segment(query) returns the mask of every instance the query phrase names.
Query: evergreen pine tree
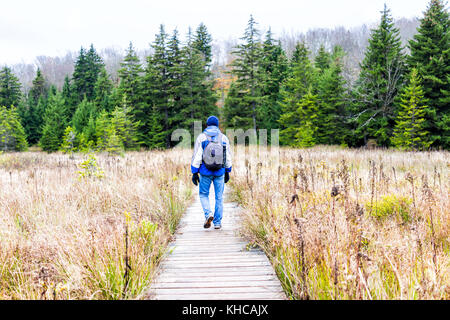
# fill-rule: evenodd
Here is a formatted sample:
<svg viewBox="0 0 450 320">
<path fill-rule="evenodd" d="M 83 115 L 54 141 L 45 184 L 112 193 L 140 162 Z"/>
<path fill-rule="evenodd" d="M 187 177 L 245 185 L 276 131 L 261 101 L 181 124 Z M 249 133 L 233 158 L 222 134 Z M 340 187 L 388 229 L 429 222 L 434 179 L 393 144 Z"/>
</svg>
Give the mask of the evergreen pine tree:
<svg viewBox="0 0 450 320">
<path fill-rule="evenodd" d="M 42 131 L 42 135 L 39 143 L 42 149 L 49 152 L 56 151 L 58 150 L 62 142 L 62 139 L 64 134 L 67 121 L 65 117 L 66 112 L 65 108 L 65 104 L 64 100 L 59 92 L 54 93 L 51 89 L 48 101 L 44 116 L 44 122 Z"/>
<path fill-rule="evenodd" d="M 110 112 L 113 107 L 110 98 L 111 93 L 113 86 L 113 84 L 104 66 L 101 70 L 96 83 L 95 82 L 94 91 L 95 97 L 94 102 L 98 111 L 103 110 Z"/>
<path fill-rule="evenodd" d="M 0 70 L 0 106 L 4 106 L 8 107 L 14 106 L 18 106 L 22 98 L 21 85 L 18 78 L 14 75 L 12 71 L 9 67 L 5 66 L 4 68 Z"/>
<path fill-rule="evenodd" d="M 401 95 L 400 109 L 397 116 L 393 136 L 391 139 L 394 146 L 404 149 L 411 150 L 421 150 L 426 149 L 430 146 L 431 142 L 425 129 L 425 117 L 428 106 L 424 105 L 424 91 L 422 88 L 417 69 L 413 68 L 410 77 L 409 85 L 405 88 Z"/>
<path fill-rule="evenodd" d="M 169 96 L 169 113 L 168 117 L 169 125 L 169 136 L 172 131 L 180 127 L 184 120 L 183 115 L 183 110 L 185 107 L 182 100 L 185 79 L 183 77 L 183 61 L 177 29 L 174 29 L 173 33 L 168 43 L 167 49 L 168 69 L 168 82 L 169 88 L 168 92 Z M 172 143 L 170 143 L 171 147 Z"/>
<path fill-rule="evenodd" d="M 317 99 L 317 95 L 313 95 L 311 87 L 310 87 L 307 92 L 298 103 L 298 107 L 296 111 L 300 120 L 299 125 L 295 129 L 295 140 L 294 145 L 300 147 L 309 147 L 313 146 L 319 142 L 318 131 L 319 127 L 321 126 L 320 119 L 318 115 L 319 113 Z"/>
<path fill-rule="evenodd" d="M 116 107 L 112 113 L 111 118 L 111 125 L 113 126 L 114 130 L 109 133 L 117 136 L 120 142 L 126 150 L 134 150 L 138 149 L 141 143 L 139 139 L 138 134 L 139 122 L 135 122 L 131 110 L 127 105 L 125 98 L 121 105 Z"/>
<path fill-rule="evenodd" d="M 315 62 L 314 64 L 316 68 L 317 68 L 322 72 L 330 67 L 331 61 L 331 56 L 325 49 L 323 45 L 321 45 L 319 50 L 315 58 Z"/>
<path fill-rule="evenodd" d="M 447 149 L 450 149 L 450 105 L 448 95 L 450 91 L 450 23 L 448 11 L 443 0 L 431 0 L 418 27 L 417 32 L 409 42 L 410 54 L 407 58 L 408 65 L 410 69 L 417 68 L 418 73 L 421 78 L 424 92 L 424 96 L 427 100 L 428 107 L 426 111 L 425 121 L 425 125 L 431 136 L 433 142 L 433 146 L 441 146 Z"/>
<path fill-rule="evenodd" d="M 211 44 L 212 42 L 212 38 L 208 31 L 206 26 L 202 22 L 196 30 L 195 38 L 192 43 L 192 47 L 198 51 L 201 54 L 204 61 L 204 69 L 209 70 L 212 59 L 212 48 Z"/>
<path fill-rule="evenodd" d="M 261 91 L 262 98 L 261 105 L 258 115 L 260 126 L 266 129 L 270 132 L 271 129 L 279 128 L 279 124 L 278 121 L 281 115 L 281 108 L 280 104 L 281 100 L 281 86 L 288 74 L 288 62 L 280 43 L 276 43 L 272 36 L 271 30 L 269 29 L 266 35 L 265 40 L 262 46 L 262 59 L 260 65 L 260 72 L 262 76 Z"/>
<path fill-rule="evenodd" d="M 36 75 L 36 76 L 32 83 L 32 86 L 28 94 L 28 95 L 23 114 L 21 115 L 22 121 L 27 138 L 29 144 L 36 144 L 39 140 L 41 135 L 41 131 L 43 122 L 43 116 L 47 99 L 48 93 L 48 87 L 44 78 L 39 68 Z"/>
<path fill-rule="evenodd" d="M 78 104 L 78 98 L 73 86 L 71 85 L 70 81 L 69 76 L 66 75 L 65 77 L 63 86 L 62 91 L 62 97 L 65 101 L 67 114 L 66 115 L 67 119 L 72 119 Z"/>
<path fill-rule="evenodd" d="M 390 12 L 385 5 L 382 12 L 381 21 L 378 27 L 372 31 L 368 47 L 361 65 L 361 69 L 355 92 L 356 98 L 356 103 L 353 110 L 355 131 L 354 133 L 359 141 L 356 142 L 360 145 L 366 144 L 368 139 L 376 139 L 378 145 L 389 146 L 396 110 L 395 98 L 403 83 L 404 65 L 404 56 L 402 52 L 401 42 L 398 29 L 394 25 Z"/>
<path fill-rule="evenodd" d="M 27 149 L 27 144 L 25 132 L 21 124 L 16 108 L 12 104 L 10 107 L 0 106 L 0 150 L 5 151 L 23 151 Z"/>
<path fill-rule="evenodd" d="M 76 150 L 77 150 L 78 142 L 77 136 L 75 131 L 72 127 L 68 126 L 65 130 L 64 133 L 61 146 L 60 145 L 60 150 L 64 153 L 71 153 L 71 157 Z"/>
<path fill-rule="evenodd" d="M 94 100 L 95 95 L 95 91 L 94 89 L 99 75 L 101 71 L 104 66 L 103 62 L 101 58 L 97 53 L 92 44 L 87 52 L 84 48 L 81 48 L 79 55 L 75 64 L 74 70 L 72 78 L 73 82 L 73 91 L 77 100 L 75 101 L 79 103 L 86 97 L 90 101 Z"/>
<path fill-rule="evenodd" d="M 149 118 L 150 126 L 149 132 L 145 137 L 145 144 L 149 147 L 155 147 L 151 142 L 153 135 L 164 136 L 165 147 L 170 147 L 170 137 L 171 129 L 169 121 L 170 103 L 170 91 L 169 82 L 170 82 L 168 53 L 167 44 L 167 35 L 162 24 L 152 47 L 155 53 L 147 58 L 147 64 L 143 81 L 143 96 L 145 97 L 147 106 L 152 109 L 151 116 L 154 117 L 157 115 L 161 129 L 160 131 L 155 131 L 154 119 Z"/>
<path fill-rule="evenodd" d="M 191 29 L 189 28 L 186 45 L 182 50 L 182 78 L 183 76 L 181 100 L 180 102 L 183 107 L 182 112 L 183 120 L 181 128 L 190 129 L 193 134 L 194 121 L 203 121 L 207 116 L 211 115 L 218 114 L 218 109 L 216 105 L 217 98 L 213 90 L 213 81 L 208 79 L 210 73 L 205 67 L 205 60 L 204 56 L 194 45 Z M 192 139 L 196 138 L 192 134 Z"/>
<path fill-rule="evenodd" d="M 317 79 L 317 87 L 318 103 L 319 107 L 318 114 L 320 125 L 317 132 L 317 143 L 324 144 L 343 144 L 347 141 L 346 118 L 346 102 L 348 99 L 345 85 L 345 81 L 342 74 L 342 66 L 343 50 L 339 47 L 335 47 L 332 54 L 326 53 L 321 55 L 330 56 L 330 61 L 326 67 L 324 64 L 324 69 L 321 69 Z"/>
<path fill-rule="evenodd" d="M 76 131 L 79 135 L 83 132 L 85 128 L 88 124 L 91 117 L 95 119 L 97 115 L 97 111 L 94 103 L 88 101 L 86 97 L 78 106 L 74 115 L 72 119 L 72 126 Z"/>
<path fill-rule="evenodd" d="M 302 120 L 299 118 L 300 114 L 298 112 L 298 104 L 311 87 L 315 84 L 316 76 L 316 71 L 309 58 L 309 52 L 304 43 L 301 43 L 296 46 L 296 58 L 291 63 L 291 71 L 288 76 L 281 89 L 281 102 L 280 102 L 282 113 L 279 120 L 281 129 L 280 134 L 280 143 L 283 144 L 292 146 L 297 144 L 297 129 Z"/>
<path fill-rule="evenodd" d="M 120 63 L 121 67 L 118 71 L 120 81 L 119 86 L 119 92 L 122 97 L 126 95 L 127 99 L 131 105 L 136 106 L 142 102 L 141 82 L 141 78 L 143 71 L 142 66 L 136 52 L 135 51 L 131 42 L 130 42 L 124 61 Z M 136 113 L 137 118 L 143 122 L 143 115 L 139 114 L 138 116 Z"/>
<path fill-rule="evenodd" d="M 224 104 L 224 108 L 235 105 L 236 99 L 243 98 L 238 103 L 241 108 L 234 108 L 224 111 L 230 118 L 225 119 L 227 123 L 234 123 L 239 122 L 243 124 L 243 130 L 251 128 L 256 130 L 258 126 L 257 117 L 261 103 L 261 91 L 262 75 L 259 68 L 261 61 L 262 51 L 260 39 L 260 33 L 256 26 L 256 22 L 251 15 L 243 37 L 240 39 L 245 42 L 239 45 L 233 53 L 237 57 L 231 64 L 232 70 L 232 74 L 236 76 L 235 90 L 229 92 Z M 250 111 L 251 121 L 247 123 L 243 123 Z M 234 103 L 227 102 L 227 99 L 232 99 Z M 237 93 L 237 96 L 233 96 L 232 93 Z M 240 120 L 233 120 L 234 117 Z M 231 111 L 236 111 L 235 115 Z"/>
</svg>

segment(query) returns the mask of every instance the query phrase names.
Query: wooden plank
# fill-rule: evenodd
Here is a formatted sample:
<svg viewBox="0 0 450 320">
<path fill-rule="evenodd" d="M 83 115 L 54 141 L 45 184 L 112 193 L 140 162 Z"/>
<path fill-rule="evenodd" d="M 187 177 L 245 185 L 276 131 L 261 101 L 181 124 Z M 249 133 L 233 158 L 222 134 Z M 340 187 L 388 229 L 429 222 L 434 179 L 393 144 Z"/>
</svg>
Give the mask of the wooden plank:
<svg viewBox="0 0 450 320">
<path fill-rule="evenodd" d="M 180 277 L 182 276 L 175 277 L 168 275 L 161 275 L 156 282 L 161 283 L 191 283 L 214 282 L 220 282 L 225 281 L 230 282 L 247 280 L 245 281 L 261 281 L 274 280 L 278 281 L 277 277 L 273 275 L 250 275 L 222 276 L 220 275 L 212 277 L 196 276 L 198 277 Z"/>
<path fill-rule="evenodd" d="M 267 294 L 268 293 L 255 293 L 245 294 L 241 293 L 237 294 L 223 294 L 217 293 L 215 294 L 197 294 L 193 295 L 189 294 L 185 295 L 178 295 L 174 294 L 170 295 L 160 295 L 156 297 L 149 296 L 149 299 L 164 300 L 285 300 L 284 294 L 275 295 L 271 293 Z"/>
<path fill-rule="evenodd" d="M 224 215 L 223 228 L 219 230 L 203 228 L 204 218 L 203 211 L 198 200 L 187 209 L 175 234 L 175 240 L 169 247 L 164 257 L 152 284 L 147 293 L 147 298 L 152 299 L 282 299 L 286 298 L 279 281 L 268 259 L 261 249 L 248 248 L 248 243 L 241 238 L 239 234 L 241 214 L 234 203 L 224 203 Z M 210 207 L 214 209 L 214 204 Z"/>
<path fill-rule="evenodd" d="M 217 294 L 219 291 L 221 294 L 242 293 L 269 293 L 278 294 L 283 291 L 277 287 L 272 287 L 268 286 L 266 287 L 233 287 L 211 288 L 162 288 L 152 289 L 151 291 L 157 295 L 186 294 L 193 294 L 191 295 L 208 293 L 211 294 Z"/>
<path fill-rule="evenodd" d="M 195 283 L 189 282 L 162 282 L 158 281 L 152 285 L 152 289 L 181 288 L 220 288 L 251 287 L 275 287 L 281 290 L 280 284 L 278 280 L 267 280 L 263 281 L 223 281 L 225 282 L 217 281 L 199 282 Z"/>
<path fill-rule="evenodd" d="M 222 270 L 218 273 L 211 272 L 207 273 L 198 269 L 189 270 L 175 269 L 160 270 L 162 275 L 176 277 L 187 277 L 191 278 L 196 277 L 205 277 L 205 275 L 212 275 L 224 277 L 227 276 L 239 276 L 244 275 L 242 276 L 259 275 L 275 275 L 274 271 L 266 268 L 261 268 L 258 270 L 244 270 L 240 269 L 236 271 L 237 270 Z"/>
</svg>

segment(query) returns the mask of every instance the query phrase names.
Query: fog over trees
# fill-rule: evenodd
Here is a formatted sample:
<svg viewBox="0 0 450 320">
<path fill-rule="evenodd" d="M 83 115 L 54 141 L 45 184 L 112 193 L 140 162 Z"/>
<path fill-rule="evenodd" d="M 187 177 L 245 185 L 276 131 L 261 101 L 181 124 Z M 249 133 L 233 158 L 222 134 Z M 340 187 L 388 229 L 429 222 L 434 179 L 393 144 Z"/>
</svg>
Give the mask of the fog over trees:
<svg viewBox="0 0 450 320">
<path fill-rule="evenodd" d="M 337 27 L 333 29 L 322 28 L 312 29 L 306 32 L 285 31 L 280 34 L 275 34 L 274 37 L 280 40 L 282 47 L 289 58 L 291 56 L 298 42 L 305 42 L 311 53 L 311 58 L 315 57 L 322 44 L 329 51 L 336 45 L 341 46 L 346 53 L 343 74 L 347 81 L 351 83 L 356 80 L 359 70 L 359 64 L 363 58 L 370 34 L 370 30 L 377 25 L 373 24 L 353 28 Z M 57 57 L 45 56 L 38 56 L 33 64 L 25 63 L 18 63 L 10 66 L 22 84 L 22 88 L 26 93 L 30 89 L 38 67 L 48 82 L 56 85 L 59 90 L 63 87 L 65 75 L 72 75 L 78 51 L 67 51 L 66 55 Z M 221 78 L 228 65 L 233 59 L 232 51 L 238 42 L 237 38 L 231 38 L 219 40 L 213 38 L 212 49 L 212 63 L 211 70 L 214 78 Z M 105 64 L 106 71 L 110 74 L 113 81 L 117 83 L 119 66 L 126 54 L 126 48 L 112 46 L 98 50 Z M 395 24 L 400 31 L 400 36 L 403 44 L 406 48 L 407 41 L 413 37 L 419 24 L 418 18 L 400 18 L 395 20 Z M 136 48 L 137 55 L 144 64 L 145 57 L 152 53 L 151 46 L 147 48 Z M 261 30 L 261 34 L 265 34 L 267 30 Z M 0 68 L 4 64 L 0 60 Z"/>
</svg>

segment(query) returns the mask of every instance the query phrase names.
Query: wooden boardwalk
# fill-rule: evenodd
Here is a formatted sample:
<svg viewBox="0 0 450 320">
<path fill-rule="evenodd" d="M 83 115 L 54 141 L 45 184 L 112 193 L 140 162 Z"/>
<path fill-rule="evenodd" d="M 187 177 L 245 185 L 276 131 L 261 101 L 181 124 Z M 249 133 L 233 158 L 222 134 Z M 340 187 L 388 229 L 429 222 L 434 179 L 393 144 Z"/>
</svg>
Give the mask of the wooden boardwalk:
<svg viewBox="0 0 450 320">
<path fill-rule="evenodd" d="M 224 213 L 221 230 L 214 230 L 213 223 L 209 229 L 203 229 L 204 215 L 197 193 L 193 196 L 197 199 L 186 211 L 182 219 L 174 241 L 170 246 L 169 252 L 162 262 L 157 276 L 147 294 L 147 299 L 166 300 L 228 300 L 257 299 L 278 300 L 286 298 L 279 281 L 266 255 L 259 249 L 247 250 L 247 243 L 237 235 L 239 224 L 239 210 L 236 203 L 227 202 L 228 194 L 224 193 Z M 211 200 L 211 208 L 214 208 L 214 194 L 212 186 L 210 195 Z"/>
</svg>

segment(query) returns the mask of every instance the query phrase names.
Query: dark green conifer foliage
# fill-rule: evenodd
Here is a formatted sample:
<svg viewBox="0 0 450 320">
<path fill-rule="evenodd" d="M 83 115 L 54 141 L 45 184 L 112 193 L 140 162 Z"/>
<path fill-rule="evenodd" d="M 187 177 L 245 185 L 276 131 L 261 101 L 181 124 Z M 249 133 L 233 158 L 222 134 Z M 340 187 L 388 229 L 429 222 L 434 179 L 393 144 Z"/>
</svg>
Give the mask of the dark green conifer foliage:
<svg viewBox="0 0 450 320">
<path fill-rule="evenodd" d="M 14 106 L 18 106 L 22 98 L 21 85 L 18 78 L 14 75 L 12 71 L 9 67 L 6 66 L 0 70 L 0 106 L 4 106 L 8 107 Z"/>
<path fill-rule="evenodd" d="M 9 107 L 4 106 L 0 106 L 0 150 L 5 151 L 23 151 L 27 149 L 27 144 L 25 132 L 21 124 L 16 108 L 13 105 Z"/>
<path fill-rule="evenodd" d="M 67 114 L 66 115 L 67 119 L 72 119 L 74 113 L 78 104 L 78 99 L 74 86 L 71 85 L 70 81 L 69 76 L 66 75 L 65 77 L 63 86 L 62 91 L 62 96 L 64 100 L 65 101 Z"/>
<path fill-rule="evenodd" d="M 78 134 L 83 133 L 84 129 L 88 124 L 91 117 L 95 119 L 97 115 L 97 111 L 96 107 L 94 103 L 89 101 L 88 101 L 86 97 L 78 106 L 74 115 L 72 119 L 72 126 Z"/>
<path fill-rule="evenodd" d="M 192 142 L 194 138 L 193 133 L 194 121 L 199 121 L 204 122 L 204 119 L 210 115 L 218 114 L 218 110 L 216 104 L 217 98 L 213 90 L 213 81 L 209 79 L 210 72 L 206 67 L 205 55 L 194 46 L 193 36 L 189 27 L 187 38 L 187 42 L 181 52 L 183 61 L 182 76 L 183 77 L 182 86 L 181 105 L 184 106 L 182 110 L 183 121 L 181 127 L 192 131 Z"/>
<path fill-rule="evenodd" d="M 121 68 L 118 72 L 120 80 L 118 88 L 118 95 L 119 101 L 116 101 L 116 105 L 120 104 L 125 98 L 130 107 L 130 111 L 136 121 L 139 121 L 140 125 L 138 132 L 140 139 L 147 146 L 146 140 L 149 134 L 150 108 L 148 103 L 143 96 L 142 80 L 143 74 L 143 69 L 139 59 L 133 47 L 131 41 L 130 43 L 124 60 L 121 64 Z"/>
<path fill-rule="evenodd" d="M 324 144 L 346 144 L 348 131 L 346 127 L 347 110 L 348 97 L 345 80 L 342 75 L 342 61 L 344 53 L 341 47 L 334 47 L 332 55 L 326 52 L 321 55 L 330 57 L 330 61 L 324 69 L 320 69 L 317 80 L 318 110 L 318 114 L 320 126 L 317 131 L 317 143 Z"/>
<path fill-rule="evenodd" d="M 151 114 L 153 117 L 157 114 L 160 121 L 157 127 L 161 126 L 161 130 L 158 131 L 154 125 L 154 119 L 150 118 L 149 120 L 152 124 L 148 134 L 144 138 L 145 144 L 149 147 L 156 147 L 149 141 L 153 140 L 153 135 L 157 134 L 159 137 L 163 136 L 166 148 L 170 147 L 170 137 L 171 129 L 169 121 L 170 119 L 170 89 L 169 85 L 170 79 L 167 43 L 167 35 L 162 24 L 152 47 L 155 53 L 147 58 L 147 65 L 145 71 L 143 89 L 143 96 L 145 97 L 147 105 L 153 109 Z"/>
<path fill-rule="evenodd" d="M 185 106 L 182 101 L 184 80 L 183 75 L 184 68 L 183 63 L 179 37 L 177 29 L 176 28 L 168 42 L 167 50 L 168 68 L 168 80 L 169 110 L 168 120 L 169 124 L 169 135 L 174 130 L 181 127 L 184 120 L 182 111 Z M 172 142 L 170 144 L 172 147 Z"/>
<path fill-rule="evenodd" d="M 81 48 L 78 58 L 75 64 L 74 71 L 72 78 L 73 84 L 73 90 L 77 99 L 78 103 L 82 101 L 85 97 L 91 102 L 95 97 L 95 85 L 97 81 L 99 75 L 101 71 L 104 66 L 104 64 L 101 58 L 97 53 L 92 44 L 87 52 L 84 48 Z"/>
<path fill-rule="evenodd" d="M 427 100 L 428 107 L 426 111 L 425 121 L 425 125 L 431 136 L 434 147 L 441 146 L 447 149 L 450 149 L 450 105 L 449 101 L 450 83 L 450 26 L 449 13 L 446 7 L 446 3 L 441 0 L 431 0 L 429 3 L 415 35 L 409 42 L 410 55 L 406 58 L 410 69 L 417 68 L 419 76 L 422 78 L 422 83 L 424 92 L 424 96 Z"/>
<path fill-rule="evenodd" d="M 229 89 L 227 98 L 225 99 L 225 103 L 223 112 L 226 123 L 226 127 L 238 129 L 246 129 L 251 128 L 252 118 L 252 110 L 249 108 L 242 108 L 242 102 L 245 97 L 245 93 L 239 90 L 239 86 L 236 82 L 232 82 Z"/>
<path fill-rule="evenodd" d="M 257 119 L 258 110 L 261 104 L 261 84 L 263 81 L 260 66 L 262 54 L 262 46 L 260 40 L 260 32 L 256 27 L 257 23 L 251 15 L 244 35 L 241 39 L 243 43 L 238 45 L 233 53 L 237 57 L 232 63 L 232 74 L 237 77 L 234 91 L 230 90 L 228 95 L 225 101 L 224 108 L 229 110 L 224 111 L 228 116 L 227 123 L 234 123 L 239 122 L 243 124 L 241 128 L 245 130 L 251 128 L 256 130 L 258 126 Z M 244 119 L 248 119 L 249 112 L 251 121 L 247 123 L 243 123 Z M 240 104 L 240 108 L 235 107 L 236 103 Z M 236 96 L 232 96 L 232 93 L 236 93 Z M 232 103 L 226 101 L 232 99 Z M 241 97 L 241 101 L 236 101 Z M 232 119 L 236 116 L 237 120 Z"/>
<path fill-rule="evenodd" d="M 353 119 L 355 127 L 354 133 L 358 139 L 357 144 L 359 145 L 366 144 L 368 139 L 376 139 L 378 145 L 389 146 L 394 124 L 394 117 L 396 113 L 396 108 L 395 99 L 403 83 L 403 75 L 405 71 L 404 58 L 402 51 L 401 42 L 398 29 L 394 25 L 390 12 L 390 10 L 385 6 L 381 16 L 381 21 L 378 27 L 372 31 L 364 59 L 361 64 L 361 70 L 359 78 L 356 85 L 356 101 Z"/>
<path fill-rule="evenodd" d="M 432 142 L 428 136 L 429 132 L 425 130 L 425 118 L 427 106 L 425 104 L 424 93 L 418 73 L 417 69 L 413 68 L 410 75 L 409 84 L 402 92 L 401 97 L 400 109 L 396 118 L 396 125 L 394 129 L 393 137 L 391 139 L 393 145 L 402 149 L 411 150 L 423 150 L 428 148 Z"/>
<path fill-rule="evenodd" d="M 113 108 L 110 98 L 111 93 L 113 86 L 113 84 L 104 66 L 101 70 L 94 88 L 95 97 L 94 102 L 98 111 L 103 110 L 110 112 Z"/>
<path fill-rule="evenodd" d="M 35 144 L 39 141 L 42 132 L 43 116 L 44 115 L 48 92 L 48 86 L 39 68 L 36 75 L 36 76 L 32 83 L 32 86 L 29 92 L 24 108 L 23 112 L 21 113 L 21 117 L 24 129 L 27 136 L 28 143 L 31 145 Z"/>
<path fill-rule="evenodd" d="M 314 62 L 315 67 L 319 69 L 320 72 L 322 72 L 330 67 L 331 63 L 331 54 L 325 50 L 324 46 L 322 44 L 315 58 L 315 64 Z"/>
<path fill-rule="evenodd" d="M 208 32 L 207 28 L 202 22 L 196 30 L 196 34 L 191 46 L 195 49 L 202 55 L 204 62 L 204 68 L 209 70 L 212 59 L 212 47 L 211 45 L 212 41 L 212 37 Z M 190 29 L 189 32 L 190 34 Z"/>
<path fill-rule="evenodd" d="M 57 151 L 63 141 L 62 139 L 64 134 L 67 123 L 67 120 L 65 116 L 66 113 L 64 100 L 59 92 L 54 93 L 53 90 L 50 90 L 50 94 L 44 116 L 44 122 L 42 131 L 42 135 L 39 143 L 42 149 L 48 152 Z"/>
<path fill-rule="evenodd" d="M 282 113 L 279 121 L 281 129 L 280 134 L 280 143 L 286 145 L 297 146 L 298 138 L 297 134 L 299 126 L 302 120 L 298 111 L 299 103 L 312 86 L 316 80 L 316 71 L 309 58 L 309 52 L 304 43 L 299 43 L 296 47 L 296 55 L 295 60 L 291 61 L 291 71 L 281 89 L 281 107 Z"/>
<path fill-rule="evenodd" d="M 260 65 L 262 78 L 261 91 L 262 99 L 260 109 L 258 113 L 258 122 L 262 128 L 267 129 L 269 133 L 271 129 L 279 128 L 279 123 L 278 121 L 281 115 L 281 107 L 280 102 L 282 98 L 280 90 L 282 85 L 288 74 L 288 61 L 279 41 L 277 42 L 273 39 L 271 30 L 269 28 L 262 46 L 262 59 Z"/>
<path fill-rule="evenodd" d="M 318 131 L 320 124 L 321 126 L 319 115 L 317 96 L 312 93 L 312 88 L 310 87 L 307 92 L 298 103 L 298 107 L 297 111 L 300 121 L 298 125 L 295 129 L 295 140 L 294 145 L 300 147 L 309 147 L 313 146 L 319 142 Z"/>
<path fill-rule="evenodd" d="M 126 55 L 124 59 L 121 63 L 121 67 L 118 71 L 120 82 L 118 88 L 119 88 L 119 92 L 122 98 L 125 94 L 130 104 L 136 108 L 136 106 L 142 103 L 142 89 L 141 78 L 144 70 L 143 69 L 138 56 L 133 47 L 132 43 L 130 42 Z M 137 118 L 143 122 L 143 115 L 139 114 L 136 114 Z M 141 109 L 138 113 L 143 112 Z"/>
</svg>

